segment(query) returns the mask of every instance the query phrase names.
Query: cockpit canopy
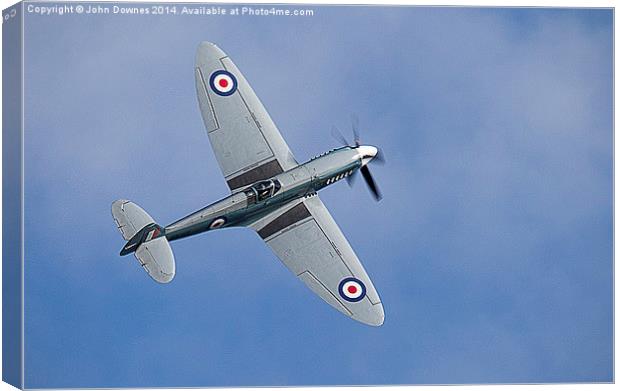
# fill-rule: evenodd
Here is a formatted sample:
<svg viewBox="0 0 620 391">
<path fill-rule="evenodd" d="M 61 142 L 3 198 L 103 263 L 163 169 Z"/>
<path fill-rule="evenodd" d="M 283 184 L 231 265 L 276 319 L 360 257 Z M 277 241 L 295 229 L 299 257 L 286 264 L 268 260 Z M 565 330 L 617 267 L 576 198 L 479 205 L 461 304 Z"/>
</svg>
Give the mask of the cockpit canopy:
<svg viewBox="0 0 620 391">
<path fill-rule="evenodd" d="M 271 197 L 280 190 L 281 186 L 280 182 L 277 180 L 265 180 L 256 183 L 246 190 L 245 189 L 245 193 L 248 198 L 248 204 L 253 203 L 259 202 Z"/>
</svg>

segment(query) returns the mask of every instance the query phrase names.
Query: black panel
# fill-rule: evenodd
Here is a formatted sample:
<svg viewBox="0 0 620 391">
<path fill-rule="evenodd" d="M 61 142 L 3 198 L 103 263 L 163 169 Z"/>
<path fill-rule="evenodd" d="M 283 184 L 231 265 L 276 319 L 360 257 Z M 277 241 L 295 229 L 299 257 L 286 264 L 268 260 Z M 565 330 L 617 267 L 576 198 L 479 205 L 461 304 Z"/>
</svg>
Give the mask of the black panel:
<svg viewBox="0 0 620 391">
<path fill-rule="evenodd" d="M 229 188 L 233 190 L 244 187 L 261 180 L 268 179 L 283 172 L 283 170 L 277 160 L 274 160 L 256 167 L 247 172 L 227 181 Z"/>
<path fill-rule="evenodd" d="M 312 216 L 308 210 L 303 203 L 301 203 L 290 210 L 281 215 L 265 226 L 265 227 L 258 231 L 258 234 L 264 239 L 288 227 L 293 224 L 306 218 Z"/>
</svg>

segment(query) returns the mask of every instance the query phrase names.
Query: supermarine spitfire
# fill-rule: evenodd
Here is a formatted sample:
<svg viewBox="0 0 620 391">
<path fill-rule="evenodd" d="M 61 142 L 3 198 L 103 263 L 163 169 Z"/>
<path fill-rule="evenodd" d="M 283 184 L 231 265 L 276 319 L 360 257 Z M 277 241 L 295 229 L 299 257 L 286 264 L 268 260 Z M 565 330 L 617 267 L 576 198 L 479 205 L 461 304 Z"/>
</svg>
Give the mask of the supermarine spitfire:
<svg viewBox="0 0 620 391">
<path fill-rule="evenodd" d="M 165 227 L 159 225 L 140 207 L 128 200 L 117 200 L 112 205 L 112 215 L 126 243 L 120 255 L 133 253 L 141 265 L 154 280 L 160 283 L 169 283 L 175 277 L 175 261 L 169 242 L 203 232 L 229 227 L 243 226 L 255 230 L 281 261 L 314 292 L 336 309 L 356 320 L 369 325 L 380 326 L 384 321 L 384 310 L 377 291 L 350 245 L 317 194 L 319 190 L 344 178 L 350 179 L 359 170 L 375 198 L 380 200 L 381 196 L 367 166 L 372 161 L 382 161 L 381 154 L 375 146 L 361 145 L 354 125 L 355 143 L 351 145 L 341 136 L 344 146 L 322 154 L 303 164 L 298 164 L 274 123 L 243 75 L 228 56 L 212 42 L 202 42 L 197 50 L 195 68 L 195 79 L 199 105 L 208 136 L 220 168 L 232 194 Z"/>
</svg>

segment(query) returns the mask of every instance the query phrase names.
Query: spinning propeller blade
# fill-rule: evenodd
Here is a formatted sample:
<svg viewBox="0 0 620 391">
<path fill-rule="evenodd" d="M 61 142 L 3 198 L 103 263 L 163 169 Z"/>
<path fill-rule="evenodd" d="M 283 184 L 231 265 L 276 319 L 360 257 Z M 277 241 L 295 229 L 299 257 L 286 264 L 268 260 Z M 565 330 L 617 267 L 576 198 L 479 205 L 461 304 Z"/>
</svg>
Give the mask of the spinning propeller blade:
<svg viewBox="0 0 620 391">
<path fill-rule="evenodd" d="M 378 148 L 378 152 L 374 159 L 373 160 L 374 163 L 377 163 L 382 165 L 385 164 L 385 158 L 382 149 Z"/>
<path fill-rule="evenodd" d="M 364 179 L 365 179 L 367 185 L 372 194 L 376 201 L 380 201 L 382 199 L 382 195 L 375 182 L 373 178 L 367 165 L 363 166 L 360 170 Z"/>
<path fill-rule="evenodd" d="M 355 180 L 355 179 L 357 176 L 357 171 L 352 171 L 354 172 L 350 175 L 346 177 L 347 184 L 351 187 L 353 187 Z"/>
<path fill-rule="evenodd" d="M 331 132 L 333 137 L 338 141 L 344 145 L 348 147 L 349 143 L 345 137 L 344 137 L 340 131 L 336 126 L 332 126 L 332 128 Z"/>
<path fill-rule="evenodd" d="M 352 130 L 354 137 L 354 142 L 356 147 L 360 146 L 361 144 L 359 133 L 358 128 L 359 130 L 359 119 L 356 114 L 352 114 L 351 117 L 352 126 Z"/>
<path fill-rule="evenodd" d="M 351 114 L 351 126 L 354 139 L 354 146 L 350 144 L 337 127 L 333 125 L 331 133 L 334 138 L 344 145 L 354 148 L 360 147 L 362 145 L 359 131 L 359 119 L 355 114 Z M 360 168 L 361 173 L 368 187 L 376 201 L 382 200 L 382 194 L 373 178 L 367 165 L 365 165 Z M 375 162 L 381 164 L 385 164 L 385 158 L 383 152 L 379 149 L 377 149 L 377 154 L 372 158 L 371 162 Z M 346 178 L 348 184 L 352 187 L 355 181 L 356 172 L 352 172 L 354 173 Z"/>
</svg>

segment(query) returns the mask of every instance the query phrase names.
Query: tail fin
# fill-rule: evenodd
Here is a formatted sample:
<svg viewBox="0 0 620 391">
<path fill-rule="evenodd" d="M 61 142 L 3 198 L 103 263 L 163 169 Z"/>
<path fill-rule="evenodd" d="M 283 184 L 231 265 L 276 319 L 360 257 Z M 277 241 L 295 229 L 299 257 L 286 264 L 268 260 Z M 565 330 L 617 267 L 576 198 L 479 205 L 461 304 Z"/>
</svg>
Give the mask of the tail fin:
<svg viewBox="0 0 620 391">
<path fill-rule="evenodd" d="M 153 219 L 141 208 L 133 202 L 126 200 L 117 200 L 112 205 L 112 214 L 116 224 L 122 235 L 127 242 L 121 251 L 120 255 L 125 255 L 133 252 L 140 264 L 154 280 L 160 283 L 169 283 L 175 276 L 175 263 L 173 253 L 168 241 L 165 236 L 165 229 L 155 223 Z"/>
</svg>

